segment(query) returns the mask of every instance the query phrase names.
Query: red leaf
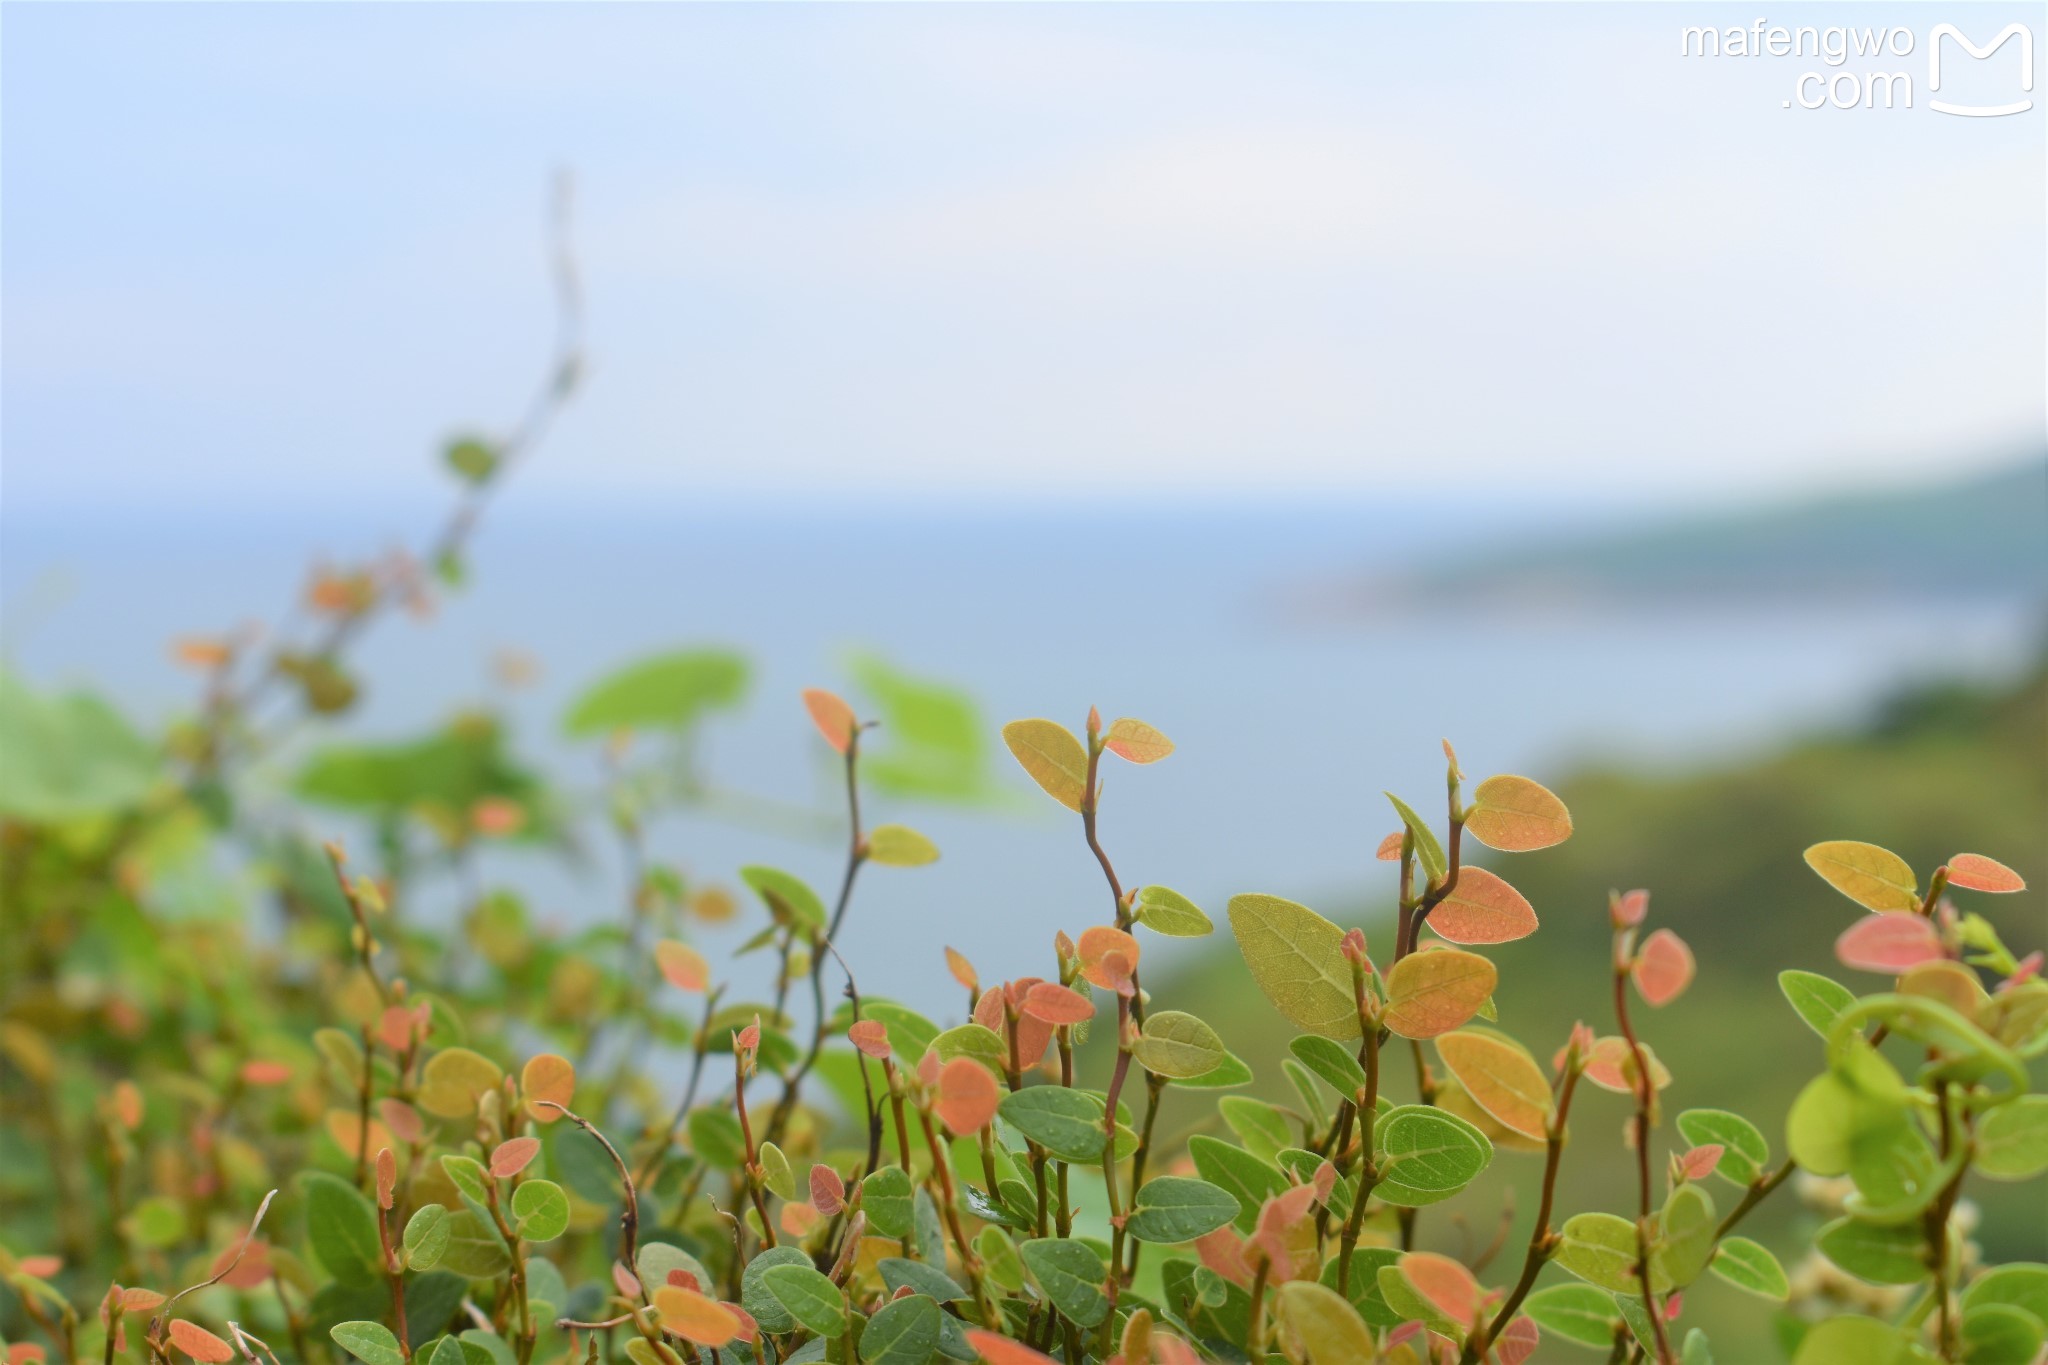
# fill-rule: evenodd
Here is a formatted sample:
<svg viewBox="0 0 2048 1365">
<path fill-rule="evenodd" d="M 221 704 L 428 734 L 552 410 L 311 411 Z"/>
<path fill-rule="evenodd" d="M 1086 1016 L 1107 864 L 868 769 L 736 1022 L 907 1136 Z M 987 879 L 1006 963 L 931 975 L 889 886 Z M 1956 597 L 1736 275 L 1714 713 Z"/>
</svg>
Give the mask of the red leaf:
<svg viewBox="0 0 2048 1365">
<path fill-rule="evenodd" d="M 523 1171 L 539 1152 L 541 1144 L 538 1139 L 531 1137 L 517 1137 L 500 1144 L 491 1154 L 490 1169 L 493 1176 L 508 1180 Z"/>
<path fill-rule="evenodd" d="M 1943 955 L 1938 932 L 1931 922 L 1911 912 L 1877 912 L 1865 916 L 1843 933 L 1836 942 L 1836 956 L 1847 967 L 1895 976 L 1923 963 L 1940 959 Z"/>
<path fill-rule="evenodd" d="M 892 1055 L 886 1025 L 877 1020 L 859 1020 L 849 1027 L 848 1034 L 849 1039 L 859 1051 L 872 1058 L 884 1059 Z"/>
<path fill-rule="evenodd" d="M 829 1216 L 836 1216 L 844 1207 L 845 1186 L 843 1179 L 832 1167 L 819 1163 L 812 1166 L 809 1176 L 809 1186 L 813 1203 L 820 1213 Z"/>
<path fill-rule="evenodd" d="M 1054 982 L 1040 982 L 1030 989 L 1021 1008 L 1025 1013 L 1056 1026 L 1081 1024 L 1093 1018 L 1094 1003 L 1086 996 Z"/>
<path fill-rule="evenodd" d="M 253 1059 L 244 1063 L 240 1071 L 241 1080 L 249 1086 L 264 1087 L 282 1085 L 289 1081 L 293 1074 L 289 1065 L 283 1062 L 266 1059 Z"/>
<path fill-rule="evenodd" d="M 1402 1255 L 1397 1263 L 1398 1272 L 1424 1298 L 1440 1310 L 1456 1324 L 1469 1324 L 1475 1319 L 1479 1308 L 1480 1288 L 1470 1271 L 1460 1262 L 1444 1255 L 1426 1252 L 1410 1252 Z"/>
<path fill-rule="evenodd" d="M 1689 947 L 1670 929 L 1658 929 L 1645 940 L 1631 967 L 1631 974 L 1644 1000 L 1653 1007 L 1660 1007 L 1677 998 L 1689 985 L 1695 973 L 1695 962 Z"/>
<path fill-rule="evenodd" d="M 1129 994 L 1129 978 L 1138 963 L 1140 951 L 1138 942 L 1129 934 L 1109 926 L 1094 926 L 1081 933 L 1077 948 L 1083 976 L 1096 986 L 1124 994 Z"/>
<path fill-rule="evenodd" d="M 2014 893 L 2027 889 L 2024 880 L 2016 873 L 2002 864 L 1985 856 L 1973 854 L 1958 854 L 1948 862 L 1948 881 L 1951 886 L 1988 893 Z"/>
<path fill-rule="evenodd" d="M 1495 1350 L 1501 1365 L 1519 1365 L 1532 1355 L 1540 1341 L 1540 1333 L 1536 1323 L 1527 1316 L 1517 1316 L 1495 1341 Z"/>
<path fill-rule="evenodd" d="M 820 689 L 806 689 L 801 695 L 814 723 L 827 742 L 838 752 L 845 753 L 850 746 L 857 727 L 857 719 L 849 705 L 833 693 Z"/>
<path fill-rule="evenodd" d="M 1646 917 L 1649 903 L 1649 892 L 1645 890 L 1632 890 L 1616 897 L 1612 905 L 1612 920 L 1616 927 L 1625 928 L 1640 925 Z"/>
<path fill-rule="evenodd" d="M 1202 1264 L 1226 1279 L 1248 1289 L 1254 1279 L 1254 1273 L 1245 1257 L 1245 1240 L 1232 1226 L 1226 1225 L 1196 1239 L 1195 1246 Z"/>
<path fill-rule="evenodd" d="M 168 1333 L 172 1344 L 195 1360 L 220 1365 L 233 1361 L 235 1352 L 228 1342 L 191 1322 L 175 1318 L 169 1323 Z"/>
<path fill-rule="evenodd" d="M 1724 1144 L 1704 1144 L 1690 1149 L 1679 1157 L 1680 1165 L 1688 1179 L 1701 1180 L 1714 1171 L 1725 1150 Z"/>
<path fill-rule="evenodd" d="M 978 993 L 979 989 L 978 975 L 968 958 L 950 946 L 944 949 L 949 971 L 955 980 L 968 991 Z"/>
<path fill-rule="evenodd" d="M 938 1098 L 934 1108 L 939 1118 L 957 1136 L 978 1132 L 988 1124 L 995 1115 L 1000 1096 L 995 1078 L 982 1064 L 967 1057 L 957 1057 L 943 1065 L 938 1078 Z"/>
<path fill-rule="evenodd" d="M 1032 985 L 1038 984 L 1038 978 L 1022 978 L 985 992 L 979 997 L 974 1014 L 975 1021 L 992 1030 L 1005 1041 L 1006 1061 L 1010 1058 L 1005 1006 L 1019 1007 Z M 1042 1058 L 1053 1037 L 1053 1027 L 1044 1021 L 1020 1012 L 1016 1025 L 1015 1063 L 1020 1068 L 1032 1067 Z"/>
<path fill-rule="evenodd" d="M 968 1344 L 989 1365 L 1055 1365 L 1051 1358 L 998 1333 L 979 1329 L 968 1329 L 965 1334 Z"/>
<path fill-rule="evenodd" d="M 691 992 L 702 992 L 708 987 L 710 972 L 709 963 L 702 954 L 688 945 L 673 939 L 662 939 L 655 946 L 656 962 L 664 978 L 679 989 Z"/>
</svg>

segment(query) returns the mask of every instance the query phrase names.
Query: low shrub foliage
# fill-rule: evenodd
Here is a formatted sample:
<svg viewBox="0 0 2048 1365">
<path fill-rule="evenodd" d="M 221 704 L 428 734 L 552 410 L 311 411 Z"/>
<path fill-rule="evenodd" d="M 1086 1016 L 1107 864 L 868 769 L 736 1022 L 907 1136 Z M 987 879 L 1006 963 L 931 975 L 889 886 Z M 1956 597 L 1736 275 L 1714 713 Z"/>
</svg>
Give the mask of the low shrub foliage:
<svg viewBox="0 0 2048 1365">
<path fill-rule="evenodd" d="M 1840 934 L 1840 964 L 1875 991 L 1803 971 L 1782 975 L 1787 1028 L 1815 1033 L 1818 1072 L 1775 1128 L 1711 1106 L 1677 1109 L 1648 1024 L 1682 1003 L 1696 964 L 1639 890 L 1608 896 L 1611 992 L 1592 1022 L 1531 1048 L 1497 1018 L 1491 946 L 1538 932 L 1538 914 L 1505 877 L 1468 862 L 1473 845 L 1528 857 L 1571 836 L 1570 812 L 1537 781 L 1505 774 L 1470 784 L 1449 744 L 1440 821 L 1395 796 L 1379 855 L 1397 889 L 1398 920 L 1381 943 L 1290 900 L 1256 892 L 1231 897 L 1225 915 L 1251 981 L 1289 1027 L 1286 1103 L 1251 1097 L 1254 1068 L 1188 1006 L 1145 989 L 1147 943 L 1212 933 L 1211 916 L 1164 884 L 1125 881 L 1102 836 L 1103 767 L 1165 761 L 1174 745 L 1140 720 L 1013 721 L 1001 737 L 1027 775 L 1079 821 L 1074 848 L 1104 880 L 1100 911 L 1049 935 L 1046 956 L 987 977 L 959 951 L 930 949 L 961 1005 L 945 1022 L 858 990 L 859 959 L 906 946 L 862 933 L 855 903 L 875 869 L 917 869 L 940 855 L 915 829 L 861 820 L 863 718 L 838 695 L 811 690 L 803 704 L 844 778 L 848 843 L 829 897 L 789 870 L 744 867 L 761 928 L 743 949 L 775 958 L 771 998 L 739 1001 L 726 972 L 688 941 L 687 892 L 665 868 L 644 869 L 629 930 L 554 937 L 479 904 L 462 935 L 477 958 L 398 919 L 390 879 L 360 871 L 337 843 L 325 849 L 339 935 L 316 915 L 265 941 L 208 920 L 148 920 L 61 901 L 88 889 L 102 842 L 58 820 L 8 822 L 16 958 L 5 1030 L 11 1143 L 40 1145 L 52 1178 L 30 1201 L 53 1241 L 0 1252 L 22 1328 L 9 1359 L 360 1360 L 372 1365 L 492 1365 L 539 1360 L 966 1362 L 1222 1360 L 1520 1362 L 1570 1343 L 1621 1360 L 1704 1363 L 1713 1344 L 1685 1314 L 1687 1288 L 1710 1274 L 1792 1312 L 1797 1365 L 1916 1360 L 2028 1363 L 2042 1350 L 2048 1266 L 1977 1264 L 1958 1201 L 1966 1175 L 2025 1181 L 2048 1167 L 2048 1098 L 2031 1094 L 2027 1061 L 2048 1048 L 2048 988 L 1976 907 L 2023 884 L 1991 857 L 1959 853 L 1924 879 L 1886 849 L 1844 840 L 1813 845 L 1807 863 L 1862 911 Z M 1428 1224 L 1495 1160 L 1540 1163 L 1543 1195 L 1525 1246 L 1496 1269 L 1428 1249 Z M 1745 1217 L 1798 1173 L 1840 1213 L 1816 1234 L 1817 1269 L 1788 1274 L 1777 1250 L 1741 1234 Z M 672 659 L 597 690 L 596 714 L 703 687 L 703 665 Z M 1618 1157 L 1570 1129 L 1574 1098 L 1589 1084 L 1631 1099 Z M 1557 1175 L 1567 1159 L 1625 1170 L 1608 1208 L 1556 1208 Z M 1154 1122 L 1169 1088 L 1213 1098 L 1215 1121 L 1169 1145 Z M 672 1099 L 634 1061 L 654 1041 L 685 1051 L 688 1077 Z M 589 1065 L 606 1029 L 633 1033 L 608 1070 Z M 515 824 L 479 797 L 470 819 Z"/>
</svg>

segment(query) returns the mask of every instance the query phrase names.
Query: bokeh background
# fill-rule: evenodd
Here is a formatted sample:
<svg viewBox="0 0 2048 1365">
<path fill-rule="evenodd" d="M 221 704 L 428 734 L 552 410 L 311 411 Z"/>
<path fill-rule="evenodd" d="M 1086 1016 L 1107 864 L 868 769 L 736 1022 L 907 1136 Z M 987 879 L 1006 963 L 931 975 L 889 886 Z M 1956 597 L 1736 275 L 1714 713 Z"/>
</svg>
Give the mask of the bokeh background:
<svg viewBox="0 0 2048 1365">
<path fill-rule="evenodd" d="M 1392 821 L 1382 788 L 1433 799 L 1446 735 L 1474 774 L 1520 770 L 1558 787 L 1579 817 L 1574 842 L 1514 867 L 1546 930 L 1503 951 L 1502 1018 L 1541 1051 L 1599 996 L 1606 891 L 1639 884 L 1699 953 L 1701 983 L 1652 1028 L 1689 1103 L 1741 1108 L 1775 1133 L 1810 1043 L 1775 993 L 1778 966 L 1826 967 L 1852 910 L 1797 861 L 1821 837 L 1886 842 L 1923 867 L 1976 847 L 2048 886 L 2048 326 L 2048 135 L 2043 113 L 1957 120 L 1924 108 L 1925 33 L 1939 21 L 1985 36 L 2038 6 L 1787 6 L 1772 23 L 1908 27 L 1919 108 L 1788 110 L 1801 60 L 1680 57 L 1682 27 L 1749 22 L 1749 11 L 1694 6 L 594 7 L 8 7 L 4 14 L 3 648 L 11 686 L 102 694 L 145 736 L 201 713 L 205 681 L 174 658 L 175 638 L 304 632 L 308 565 L 344 568 L 430 540 L 462 493 L 443 442 L 512 431 L 563 336 L 556 251 L 573 259 L 582 378 L 543 437 L 494 486 L 454 587 L 351 642 L 349 707 L 281 730 L 243 775 L 246 802 L 282 827 L 433 846 L 408 809 L 407 747 L 486 713 L 544 832 L 420 861 L 416 913 L 451 924 L 494 888 L 517 886 L 536 919 L 583 925 L 622 915 L 625 873 L 600 813 L 624 770 L 655 784 L 649 854 L 711 885 L 758 861 L 830 881 L 839 837 L 831 769 L 795 698 L 809 684 L 935 728 L 877 804 L 940 842 L 941 864 L 863 886 L 851 959 L 868 990 L 957 1014 L 938 946 L 956 945 L 994 974 L 1097 914 L 1094 865 L 1000 750 L 995 727 L 1016 716 L 1142 715 L 1180 744 L 1169 763 L 1114 775 L 1104 832 L 1128 880 L 1171 884 L 1218 914 L 1231 893 L 1268 890 L 1385 934 L 1393 874 L 1370 855 Z M 563 725 L 579 696 L 633 661 L 688 648 L 744 660 L 744 675 L 624 752 Z M 1232 1038 L 1281 1032 L 1235 971 L 1228 940 L 1162 954 Z M 2002 1255 L 2048 1259 L 2048 1206 L 2039 1190 L 1993 1199 L 1987 1234 Z M 255 875 L 230 849 L 200 861 L 165 912 L 219 913 Z M 1997 908 L 2010 940 L 2031 948 L 2048 929 L 2038 891 Z M 1952 67 L 1943 91 L 1990 96 L 2013 71 Z"/>
</svg>

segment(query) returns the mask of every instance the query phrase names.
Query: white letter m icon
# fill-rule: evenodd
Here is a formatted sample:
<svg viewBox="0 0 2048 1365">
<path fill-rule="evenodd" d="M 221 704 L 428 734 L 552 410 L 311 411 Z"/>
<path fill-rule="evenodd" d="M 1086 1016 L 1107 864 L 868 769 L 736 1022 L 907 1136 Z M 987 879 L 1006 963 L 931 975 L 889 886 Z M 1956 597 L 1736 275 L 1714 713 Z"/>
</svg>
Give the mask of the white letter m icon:
<svg viewBox="0 0 2048 1365">
<path fill-rule="evenodd" d="M 2031 30 L 2018 23 L 2011 24 L 1986 45 L 1979 47 L 1953 25 L 1944 23 L 1933 28 L 1929 38 L 1929 85 L 1931 90 L 1939 90 L 1941 82 L 1941 45 L 1944 37 L 1952 37 L 1973 59 L 1987 59 L 2010 39 L 2018 37 L 2021 69 L 2020 87 L 2024 92 L 2033 90 L 2033 46 Z M 2031 99 L 1996 106 L 1962 105 L 1932 99 L 1929 106 L 1938 112 L 1969 117 L 1994 117 L 2024 112 L 2032 108 Z"/>
</svg>

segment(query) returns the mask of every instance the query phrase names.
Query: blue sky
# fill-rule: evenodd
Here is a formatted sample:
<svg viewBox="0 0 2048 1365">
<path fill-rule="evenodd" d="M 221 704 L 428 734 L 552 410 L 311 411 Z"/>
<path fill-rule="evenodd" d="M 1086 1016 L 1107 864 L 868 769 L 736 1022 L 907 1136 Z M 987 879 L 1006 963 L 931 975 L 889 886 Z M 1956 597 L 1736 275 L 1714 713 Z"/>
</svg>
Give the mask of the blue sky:
<svg viewBox="0 0 2048 1365">
<path fill-rule="evenodd" d="M 574 167 L 593 368 L 588 392 L 522 486 L 542 503 L 786 494 L 990 500 L 1339 495 L 1378 487 L 1684 501 L 1932 476 L 2042 441 L 2048 139 L 2043 109 L 2001 119 L 1948 118 L 1924 108 L 1927 30 L 1950 21 L 1982 38 L 2017 19 L 2048 40 L 2039 6 L 1284 6 L 9 6 L 4 15 L 4 423 L 6 500 L 15 517 L 119 506 L 189 512 L 429 500 L 441 482 L 427 455 L 450 427 L 510 419 L 537 371 L 550 328 L 539 223 L 550 168 Z M 1785 109 L 1806 59 L 1680 58 L 1681 27 L 1774 22 L 1908 27 L 1915 109 Z M 1951 63 L 1944 94 L 2013 85 L 2012 49 L 1992 63 Z"/>
</svg>

